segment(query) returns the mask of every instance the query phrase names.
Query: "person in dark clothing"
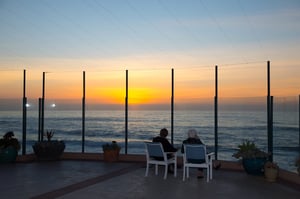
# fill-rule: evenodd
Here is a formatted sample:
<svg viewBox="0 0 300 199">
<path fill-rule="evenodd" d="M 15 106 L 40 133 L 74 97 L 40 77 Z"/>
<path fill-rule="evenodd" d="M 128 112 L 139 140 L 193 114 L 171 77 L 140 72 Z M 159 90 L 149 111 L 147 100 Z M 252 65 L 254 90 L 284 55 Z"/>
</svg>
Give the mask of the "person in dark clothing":
<svg viewBox="0 0 300 199">
<path fill-rule="evenodd" d="M 165 128 L 164 128 L 160 130 L 160 135 L 156 137 L 153 138 L 153 142 L 158 142 L 162 143 L 163 148 L 165 152 L 176 152 L 177 150 L 177 149 L 173 147 L 173 145 L 169 142 L 167 138 L 166 138 L 168 134 L 168 130 Z"/>
<path fill-rule="evenodd" d="M 176 152 L 177 150 L 177 149 L 173 147 L 173 145 L 169 142 L 167 138 L 166 138 L 168 134 L 168 130 L 165 128 L 164 128 L 160 130 L 160 135 L 156 137 L 154 137 L 152 141 L 155 142 L 160 142 L 162 145 L 165 153 L 166 152 Z M 171 173 L 173 173 L 174 172 L 173 165 L 169 165 L 169 167 L 168 171 Z M 170 158 L 174 156 L 171 154 L 167 154 L 167 158 Z M 158 157 L 158 158 L 155 159 L 162 160 L 162 158 L 160 158 Z"/>
</svg>

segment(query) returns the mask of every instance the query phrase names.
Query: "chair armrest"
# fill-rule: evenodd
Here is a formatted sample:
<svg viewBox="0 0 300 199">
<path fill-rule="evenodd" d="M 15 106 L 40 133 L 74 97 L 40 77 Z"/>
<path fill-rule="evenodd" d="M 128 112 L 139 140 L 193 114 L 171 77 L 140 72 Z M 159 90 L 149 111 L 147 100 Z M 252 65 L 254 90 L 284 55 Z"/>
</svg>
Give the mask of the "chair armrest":
<svg viewBox="0 0 300 199">
<path fill-rule="evenodd" d="M 177 151 L 175 152 L 163 152 L 167 154 L 172 154 L 177 155 Z"/>
<path fill-rule="evenodd" d="M 206 155 L 210 158 L 216 153 L 213 152 L 211 152 Z"/>
<path fill-rule="evenodd" d="M 167 155 L 165 156 L 171 155 L 171 157 L 175 158 L 176 161 L 177 159 L 177 152 L 163 152 Z"/>
</svg>

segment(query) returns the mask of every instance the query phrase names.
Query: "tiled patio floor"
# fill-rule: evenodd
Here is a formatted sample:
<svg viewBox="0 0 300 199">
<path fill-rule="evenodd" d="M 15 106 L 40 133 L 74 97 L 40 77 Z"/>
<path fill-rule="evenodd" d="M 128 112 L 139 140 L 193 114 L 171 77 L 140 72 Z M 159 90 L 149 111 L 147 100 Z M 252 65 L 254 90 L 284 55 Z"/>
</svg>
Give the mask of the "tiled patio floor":
<svg viewBox="0 0 300 199">
<path fill-rule="evenodd" d="M 1 198 L 17 199 L 38 198 L 61 198 L 59 199 L 103 198 L 107 199 L 114 198 L 173 198 L 235 198 L 254 199 L 261 198 L 276 198 L 295 199 L 300 197 L 300 189 L 296 189 L 281 183 L 272 183 L 266 182 L 262 176 L 252 176 L 240 171 L 218 170 L 214 170 L 214 178 L 208 184 L 205 179 L 197 179 L 191 170 L 191 178 L 183 182 L 182 179 L 182 169 L 178 169 L 178 176 L 168 175 L 167 179 L 163 181 L 163 170 L 161 169 L 158 176 L 154 176 L 154 168 L 150 169 L 149 176 L 144 178 L 145 169 L 142 164 L 132 163 L 106 163 L 99 161 L 56 161 L 54 162 L 38 162 L 28 163 L 6 164 L 0 165 L 1 186 L 0 187 Z"/>
</svg>

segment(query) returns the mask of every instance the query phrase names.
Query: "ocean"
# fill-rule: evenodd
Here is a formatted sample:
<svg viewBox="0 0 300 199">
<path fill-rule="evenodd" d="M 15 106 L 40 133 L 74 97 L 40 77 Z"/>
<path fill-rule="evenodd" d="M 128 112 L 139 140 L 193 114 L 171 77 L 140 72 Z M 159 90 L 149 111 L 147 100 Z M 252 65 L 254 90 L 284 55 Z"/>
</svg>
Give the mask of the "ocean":
<svg viewBox="0 0 300 199">
<path fill-rule="evenodd" d="M 219 111 L 218 130 L 218 159 L 223 160 L 238 161 L 231 156 L 235 151 L 237 147 L 242 141 L 247 139 L 256 143 L 260 149 L 267 151 L 267 119 L 266 112 L 262 111 Z M 108 111 L 96 110 L 98 111 L 86 111 L 85 128 L 85 152 L 94 152 L 98 153 L 102 152 L 102 144 L 113 141 L 117 141 L 122 147 L 121 153 L 125 153 L 125 112 L 116 110 Z M 274 127 L 273 150 L 274 154 L 273 159 L 280 167 L 289 171 L 296 172 L 295 160 L 299 155 L 299 135 L 298 112 L 285 111 L 274 113 Z M 151 141 L 153 137 L 158 135 L 161 128 L 167 128 L 169 131 L 169 139 L 171 139 L 171 115 L 170 111 L 158 110 L 154 111 L 146 110 L 129 110 L 128 115 L 128 154 L 144 154 L 144 141 Z M 82 148 L 82 112 L 73 110 L 45 110 L 44 130 L 53 130 L 55 133 L 53 139 L 62 140 L 66 143 L 66 152 L 81 152 Z M 174 112 L 174 132 L 173 136 L 175 145 L 180 147 L 182 142 L 187 136 L 187 131 L 192 128 L 197 130 L 202 141 L 208 146 L 208 150 L 213 151 L 215 142 L 214 137 L 214 111 L 206 111 L 193 110 L 186 111 L 181 110 Z M 22 111 L 0 111 L 0 132 L 14 131 L 16 137 L 22 142 Z M 27 134 L 26 153 L 33 153 L 32 145 L 38 138 L 38 111 L 27 111 Z"/>
</svg>

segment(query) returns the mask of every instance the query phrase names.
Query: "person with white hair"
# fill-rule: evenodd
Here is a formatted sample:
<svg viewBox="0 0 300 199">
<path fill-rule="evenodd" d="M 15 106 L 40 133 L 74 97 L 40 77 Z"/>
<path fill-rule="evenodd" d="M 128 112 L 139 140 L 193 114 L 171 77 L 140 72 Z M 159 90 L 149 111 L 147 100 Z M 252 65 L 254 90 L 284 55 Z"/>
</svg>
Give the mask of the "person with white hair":
<svg viewBox="0 0 300 199">
<path fill-rule="evenodd" d="M 197 134 L 197 131 L 195 129 L 191 129 L 187 131 L 188 138 L 185 140 L 184 140 L 182 145 L 181 152 L 184 153 L 184 144 L 203 144 L 203 143 L 200 139 Z M 198 171 L 197 178 L 202 178 L 204 177 L 203 173 L 203 169 L 199 168 Z"/>
<path fill-rule="evenodd" d="M 189 129 L 187 133 L 188 137 L 185 141 L 184 139 L 181 150 L 182 153 L 184 153 L 184 147 L 183 145 L 186 144 L 203 144 L 203 143 L 200 139 L 197 134 L 197 131 L 194 129 Z"/>
</svg>

